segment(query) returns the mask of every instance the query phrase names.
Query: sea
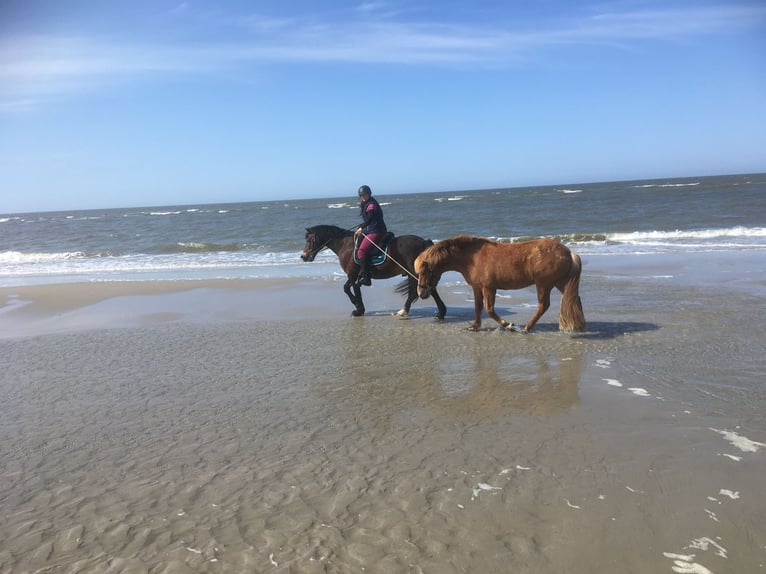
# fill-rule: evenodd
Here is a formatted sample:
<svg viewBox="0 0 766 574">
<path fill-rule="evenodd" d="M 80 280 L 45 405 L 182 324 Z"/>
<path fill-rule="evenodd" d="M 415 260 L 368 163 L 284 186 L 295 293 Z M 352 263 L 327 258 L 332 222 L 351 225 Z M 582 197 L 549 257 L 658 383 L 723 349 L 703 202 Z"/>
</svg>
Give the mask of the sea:
<svg viewBox="0 0 766 574">
<path fill-rule="evenodd" d="M 352 229 L 361 222 L 355 190 L 345 196 L 294 200 L 135 207 L 8 214 L 0 214 L 0 287 L 72 282 L 189 279 L 337 277 L 342 274 L 334 254 L 326 249 L 310 264 L 299 260 L 307 227 L 324 223 Z M 414 234 L 436 241 L 460 234 L 478 235 L 509 243 L 544 236 L 556 238 L 584 256 L 638 256 L 711 252 L 749 252 L 766 250 L 766 173 L 440 192 L 390 194 L 373 186 L 373 192 L 383 208 L 389 230 L 398 235 Z"/>
</svg>

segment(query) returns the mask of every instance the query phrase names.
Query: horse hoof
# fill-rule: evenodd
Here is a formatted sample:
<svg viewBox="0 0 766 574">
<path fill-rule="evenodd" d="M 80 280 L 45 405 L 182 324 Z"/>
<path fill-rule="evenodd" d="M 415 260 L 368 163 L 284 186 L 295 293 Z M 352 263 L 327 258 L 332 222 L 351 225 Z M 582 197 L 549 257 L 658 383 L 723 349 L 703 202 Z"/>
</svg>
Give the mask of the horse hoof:
<svg viewBox="0 0 766 574">
<path fill-rule="evenodd" d="M 361 317 L 364 315 L 364 311 L 359 312 L 361 311 L 354 310 L 351 314 L 354 317 Z"/>
<path fill-rule="evenodd" d="M 392 316 L 403 319 L 405 319 L 409 318 L 409 313 L 402 309 L 393 314 L 392 312 Z"/>
</svg>

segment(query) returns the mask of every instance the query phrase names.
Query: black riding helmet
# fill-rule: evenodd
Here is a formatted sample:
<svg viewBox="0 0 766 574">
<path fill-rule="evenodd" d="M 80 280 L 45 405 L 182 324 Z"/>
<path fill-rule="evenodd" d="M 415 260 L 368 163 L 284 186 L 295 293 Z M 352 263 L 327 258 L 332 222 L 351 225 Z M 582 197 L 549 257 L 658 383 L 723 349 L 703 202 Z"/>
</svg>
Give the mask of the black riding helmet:
<svg viewBox="0 0 766 574">
<path fill-rule="evenodd" d="M 372 196 L 372 193 L 370 187 L 366 185 L 361 185 L 358 190 L 358 194 L 360 197 L 364 195 Z"/>
</svg>

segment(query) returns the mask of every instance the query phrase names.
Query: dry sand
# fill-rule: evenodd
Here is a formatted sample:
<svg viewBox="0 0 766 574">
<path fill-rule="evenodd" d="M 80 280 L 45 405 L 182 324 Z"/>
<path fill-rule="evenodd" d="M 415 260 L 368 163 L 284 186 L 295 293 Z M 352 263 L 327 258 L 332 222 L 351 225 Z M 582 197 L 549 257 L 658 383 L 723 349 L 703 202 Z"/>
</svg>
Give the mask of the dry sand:
<svg viewBox="0 0 766 574">
<path fill-rule="evenodd" d="M 465 331 L 473 312 L 465 286 L 443 288 L 448 321 L 435 322 L 432 302 L 416 302 L 409 321 L 391 317 L 401 304 L 390 280 L 366 289 L 368 316 L 356 320 L 338 282 L 318 280 L 96 284 L 0 289 L 0 483 L 0 572 L 165 572 L 474 572 L 478 573 L 665 572 L 766 572 L 766 451 L 763 298 L 738 289 L 722 292 L 718 284 L 694 287 L 654 278 L 635 279 L 591 269 L 581 285 L 589 332 L 573 336 L 557 332 L 558 298 L 532 335 L 502 331 L 489 321 L 478 334 Z M 497 304 L 502 316 L 521 324 L 532 314 L 532 291 L 505 292 Z"/>
</svg>

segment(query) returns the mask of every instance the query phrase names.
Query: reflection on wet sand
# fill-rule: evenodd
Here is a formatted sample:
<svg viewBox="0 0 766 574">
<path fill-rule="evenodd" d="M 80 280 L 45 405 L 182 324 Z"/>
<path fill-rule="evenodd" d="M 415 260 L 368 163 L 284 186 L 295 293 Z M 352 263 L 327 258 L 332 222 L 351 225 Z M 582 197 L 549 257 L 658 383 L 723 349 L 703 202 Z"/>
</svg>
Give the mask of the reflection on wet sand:
<svg viewBox="0 0 766 574">
<path fill-rule="evenodd" d="M 587 345 L 570 336 L 558 333 L 527 335 L 509 332 L 490 332 L 470 333 L 452 326 L 427 322 L 390 322 L 381 318 L 374 321 L 351 322 L 342 337 L 343 356 L 342 393 L 355 397 L 356 408 L 363 412 L 373 410 L 372 419 L 376 419 L 384 413 L 395 414 L 405 408 L 409 410 L 425 409 L 462 422 L 516 414 L 539 416 L 568 412 L 579 404 L 579 383 L 587 361 Z M 338 401 L 336 393 L 321 385 L 318 389 L 327 400 Z"/>
<path fill-rule="evenodd" d="M 570 350 L 560 350 L 552 356 L 545 354 L 514 356 L 488 356 L 478 352 L 472 357 L 451 359 L 439 365 L 437 384 L 447 400 L 439 401 L 440 407 L 452 412 L 464 414 L 470 413 L 478 417 L 516 412 L 533 415 L 550 415 L 566 411 L 578 405 L 579 401 L 578 386 L 585 362 L 583 348 L 574 347 Z"/>
</svg>

